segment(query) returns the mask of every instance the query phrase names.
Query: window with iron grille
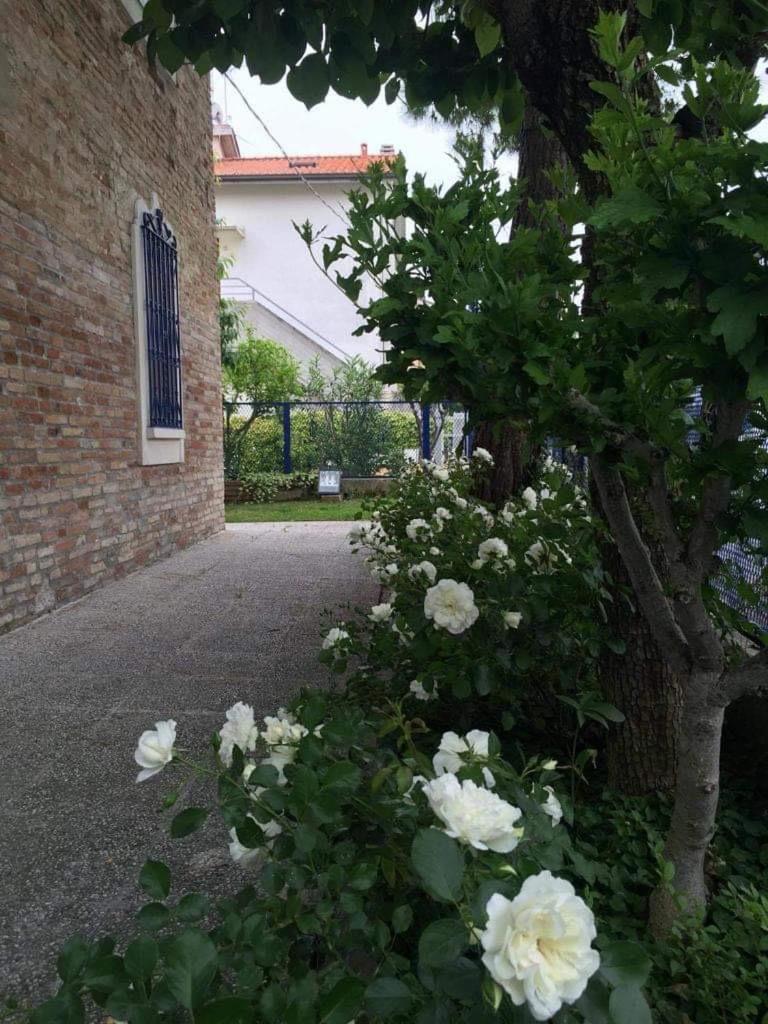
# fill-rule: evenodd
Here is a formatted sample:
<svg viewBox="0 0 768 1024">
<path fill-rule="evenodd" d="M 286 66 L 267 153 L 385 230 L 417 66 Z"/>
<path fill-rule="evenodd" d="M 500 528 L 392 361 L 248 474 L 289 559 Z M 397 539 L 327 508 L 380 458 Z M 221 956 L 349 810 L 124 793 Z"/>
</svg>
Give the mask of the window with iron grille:
<svg viewBox="0 0 768 1024">
<path fill-rule="evenodd" d="M 152 428 L 182 429 L 181 355 L 179 323 L 178 278 L 178 250 L 176 237 L 164 219 L 162 211 L 158 208 L 154 212 L 144 211 L 141 221 L 148 383 L 148 425 Z"/>
</svg>

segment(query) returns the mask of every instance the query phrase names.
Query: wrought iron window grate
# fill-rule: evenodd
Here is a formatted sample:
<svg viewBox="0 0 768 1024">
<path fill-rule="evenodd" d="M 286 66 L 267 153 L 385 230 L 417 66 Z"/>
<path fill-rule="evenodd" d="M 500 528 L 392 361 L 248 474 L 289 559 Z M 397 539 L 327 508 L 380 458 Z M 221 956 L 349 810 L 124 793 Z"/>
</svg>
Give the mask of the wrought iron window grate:
<svg viewBox="0 0 768 1024">
<path fill-rule="evenodd" d="M 144 263 L 145 307 L 148 357 L 149 427 L 182 429 L 181 368 L 178 289 L 178 251 L 176 238 L 165 221 L 161 209 L 143 214 L 141 227 Z"/>
</svg>

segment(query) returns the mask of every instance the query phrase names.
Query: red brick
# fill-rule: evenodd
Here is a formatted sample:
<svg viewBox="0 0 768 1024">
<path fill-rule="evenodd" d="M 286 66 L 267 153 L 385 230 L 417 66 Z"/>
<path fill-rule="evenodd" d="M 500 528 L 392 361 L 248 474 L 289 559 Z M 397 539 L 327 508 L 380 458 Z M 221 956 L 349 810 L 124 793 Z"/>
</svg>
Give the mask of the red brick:
<svg viewBox="0 0 768 1024">
<path fill-rule="evenodd" d="M 223 524 L 219 347 L 208 82 L 183 68 L 173 81 L 150 73 L 143 53 L 119 42 L 130 20 L 119 0 L 19 0 L 2 36 L 11 78 L 13 102 L 3 111 L 3 158 L 0 162 L 0 464 L 0 580 L 0 631 L 33 618 L 46 604 L 41 598 L 52 590 L 59 605 L 219 530 Z M 136 196 L 149 200 L 154 191 L 179 239 L 186 448 L 184 465 L 148 467 L 138 463 L 131 263 L 131 227 Z"/>
</svg>

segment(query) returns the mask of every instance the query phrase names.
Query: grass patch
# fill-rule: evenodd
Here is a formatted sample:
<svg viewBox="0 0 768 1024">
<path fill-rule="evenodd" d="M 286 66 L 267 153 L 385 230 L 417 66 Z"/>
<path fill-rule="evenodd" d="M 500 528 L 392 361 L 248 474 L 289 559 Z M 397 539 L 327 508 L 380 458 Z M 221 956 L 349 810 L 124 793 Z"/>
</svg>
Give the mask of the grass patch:
<svg viewBox="0 0 768 1024">
<path fill-rule="evenodd" d="M 362 499 L 347 499 L 340 502 L 313 500 L 258 503 L 249 502 L 241 503 L 233 503 L 225 505 L 225 518 L 228 523 L 261 522 L 344 521 L 354 520 L 362 510 Z"/>
</svg>

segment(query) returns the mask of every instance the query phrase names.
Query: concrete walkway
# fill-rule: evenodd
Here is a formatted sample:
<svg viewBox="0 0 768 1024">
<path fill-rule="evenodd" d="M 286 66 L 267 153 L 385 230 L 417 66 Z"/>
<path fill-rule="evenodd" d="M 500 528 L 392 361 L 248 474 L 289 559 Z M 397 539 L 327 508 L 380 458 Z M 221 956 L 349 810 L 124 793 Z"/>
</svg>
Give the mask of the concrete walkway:
<svg viewBox="0 0 768 1024">
<path fill-rule="evenodd" d="M 259 717 L 274 710 L 302 685 L 328 679 L 317 659 L 320 637 L 341 604 L 372 603 L 377 592 L 345 540 L 350 523 L 243 524 L 95 593 L 78 603 L 0 639 L 0 999 L 10 993 L 36 1000 L 50 991 L 57 951 L 66 936 L 124 930 L 142 898 L 135 881 L 146 857 L 166 859 L 175 874 L 172 895 L 199 889 L 222 894 L 241 883 L 228 859 L 225 829 L 215 813 L 201 832 L 185 840 L 166 839 L 168 814 L 158 814 L 162 796 L 171 789 L 167 775 L 136 786 L 132 756 L 139 733 L 159 719 L 176 718 L 179 745 L 200 751 L 206 738 L 222 723 L 224 710 L 239 698 L 252 703 Z M 194 782 L 177 806 L 212 799 Z"/>
</svg>

